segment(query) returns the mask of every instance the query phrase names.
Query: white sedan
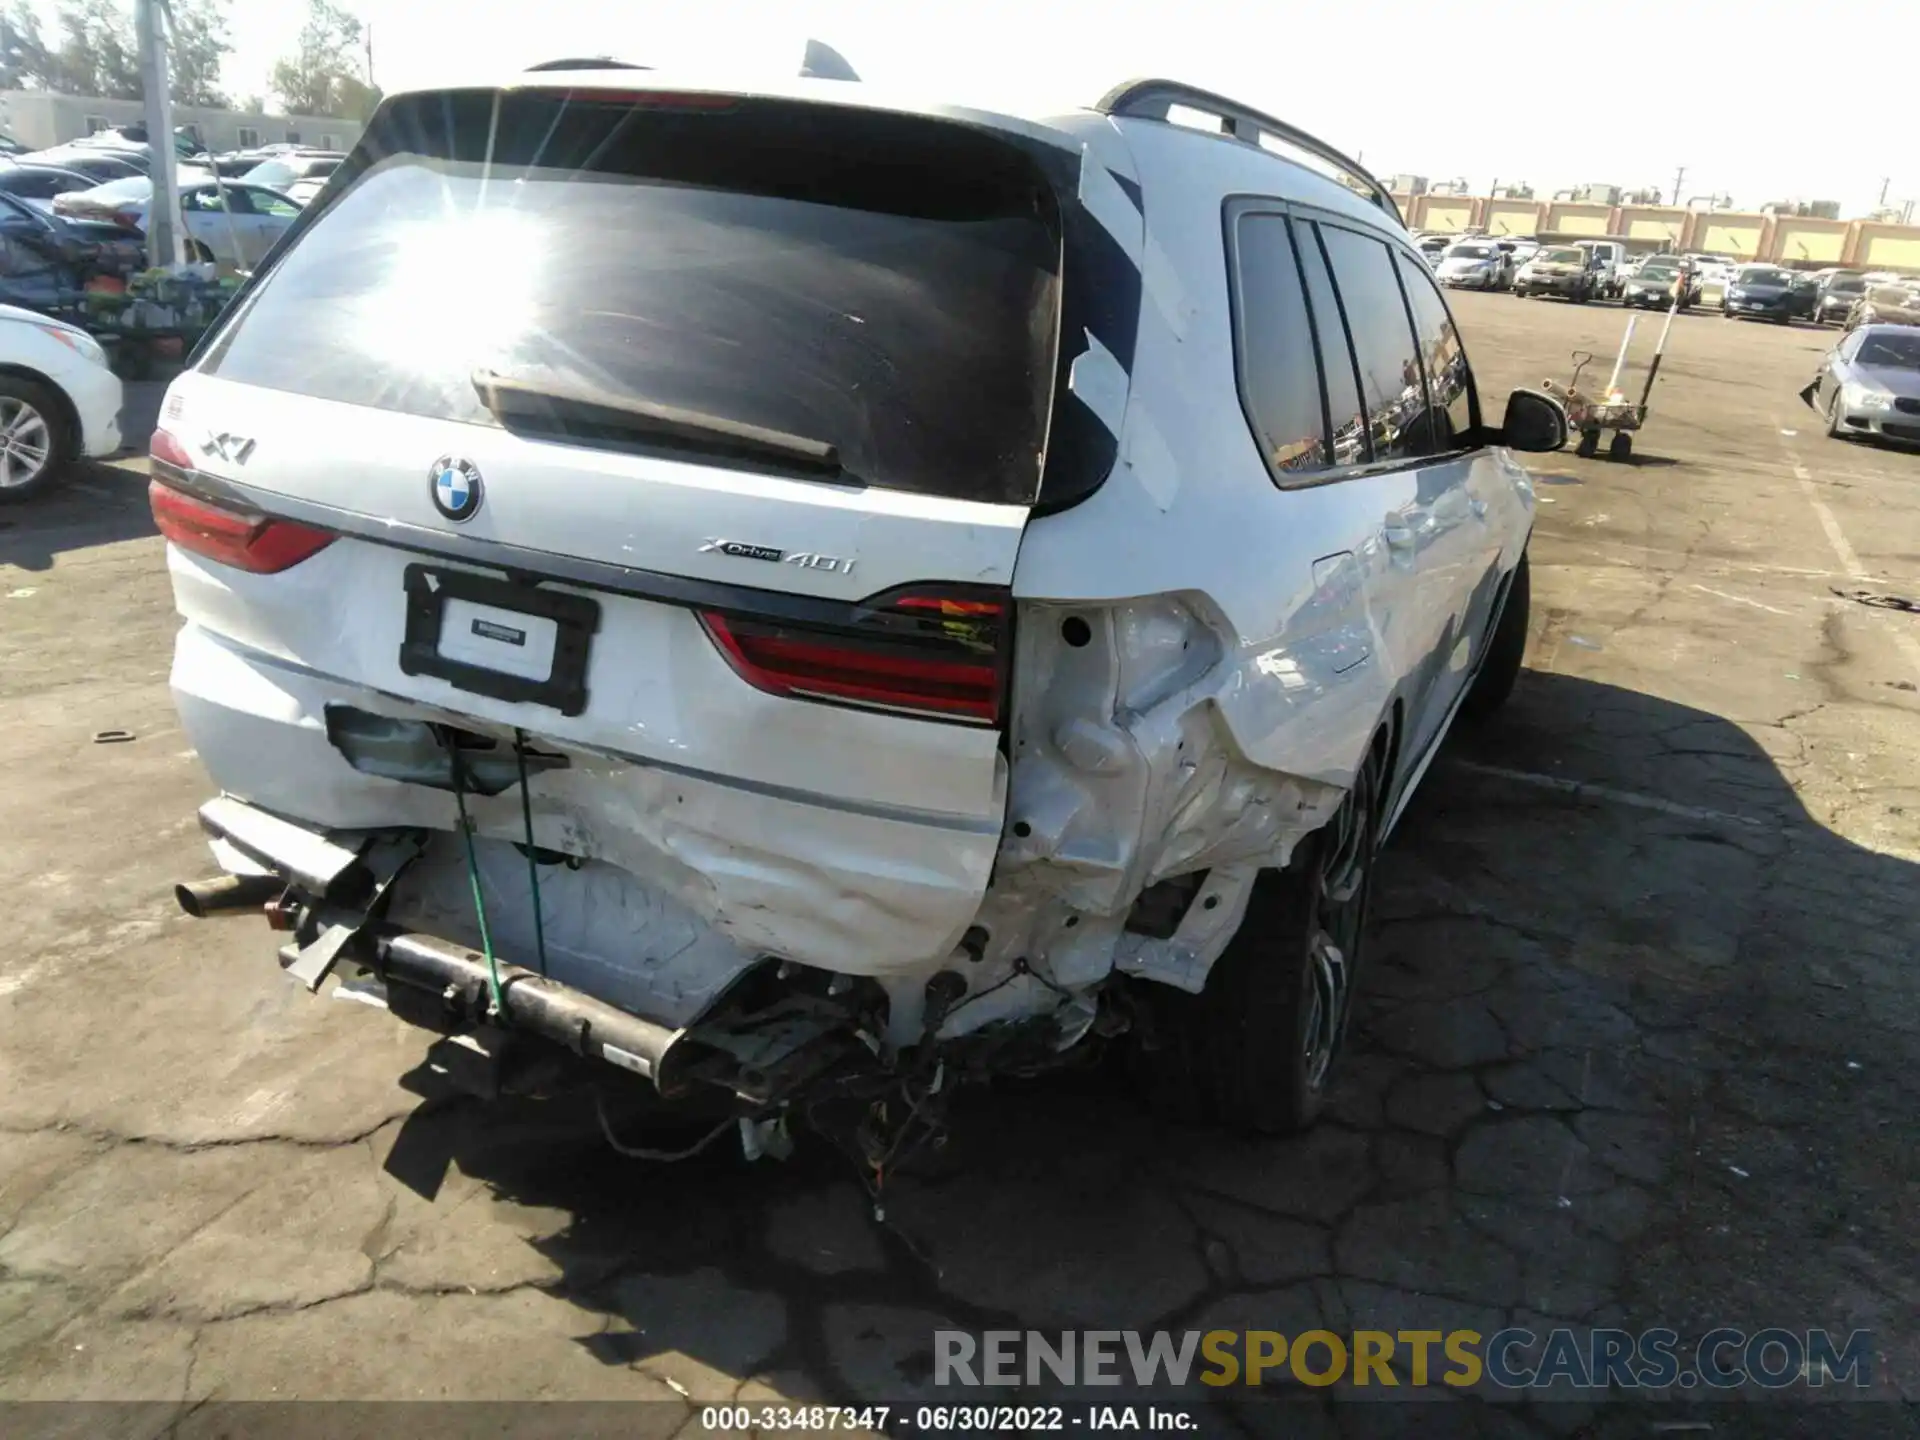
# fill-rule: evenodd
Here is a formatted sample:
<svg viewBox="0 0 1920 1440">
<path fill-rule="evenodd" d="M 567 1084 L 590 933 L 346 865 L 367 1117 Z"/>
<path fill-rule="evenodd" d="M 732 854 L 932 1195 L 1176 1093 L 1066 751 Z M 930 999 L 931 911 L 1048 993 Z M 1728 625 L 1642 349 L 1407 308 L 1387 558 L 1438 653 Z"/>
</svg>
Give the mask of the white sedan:
<svg viewBox="0 0 1920 1440">
<path fill-rule="evenodd" d="M 77 456 L 103 457 L 119 450 L 123 388 L 99 344 L 81 329 L 38 313 L 10 305 L 0 305 L 0 504 L 22 501 L 54 486 Z"/>
<path fill-rule="evenodd" d="M 253 267 L 302 211 L 299 204 L 282 193 L 260 185 L 207 178 L 189 181 L 183 177 L 180 187 L 181 211 L 191 259 L 208 260 L 238 268 Z M 108 220 L 130 230 L 145 232 L 152 187 L 149 177 L 138 176 L 55 197 L 54 212 L 78 219 Z"/>
</svg>

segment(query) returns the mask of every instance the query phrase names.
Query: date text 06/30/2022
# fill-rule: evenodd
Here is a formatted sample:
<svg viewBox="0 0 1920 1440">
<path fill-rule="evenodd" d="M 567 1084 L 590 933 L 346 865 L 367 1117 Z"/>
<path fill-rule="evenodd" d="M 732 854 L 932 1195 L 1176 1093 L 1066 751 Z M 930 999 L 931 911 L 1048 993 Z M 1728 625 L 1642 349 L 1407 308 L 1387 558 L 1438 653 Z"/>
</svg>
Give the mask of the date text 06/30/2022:
<svg viewBox="0 0 1920 1440">
<path fill-rule="evenodd" d="M 1195 1432 L 1200 1426 L 1189 1410 L 1153 1405 L 995 1405 L 841 1406 L 764 1404 L 706 1406 L 699 1412 L 700 1430 L 707 1434 L 774 1431 L 843 1431 L 868 1434 L 893 1433 L 909 1430 L 932 1433 L 1013 1433 L 1087 1431 L 1120 1431 Z"/>
</svg>

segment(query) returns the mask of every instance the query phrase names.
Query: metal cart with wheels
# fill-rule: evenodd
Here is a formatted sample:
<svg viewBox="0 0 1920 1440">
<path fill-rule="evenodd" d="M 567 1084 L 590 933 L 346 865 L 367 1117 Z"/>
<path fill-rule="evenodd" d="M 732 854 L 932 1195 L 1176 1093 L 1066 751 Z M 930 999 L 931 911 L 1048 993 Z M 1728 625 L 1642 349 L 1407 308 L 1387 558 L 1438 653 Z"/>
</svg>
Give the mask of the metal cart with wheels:
<svg viewBox="0 0 1920 1440">
<path fill-rule="evenodd" d="M 1580 436 L 1574 452 L 1585 459 L 1596 456 L 1603 431 L 1613 432 L 1607 448 L 1608 458 L 1615 461 L 1624 461 L 1631 457 L 1634 432 L 1640 428 L 1646 416 L 1646 405 L 1626 401 L 1617 389 L 1611 389 L 1604 398 L 1585 395 L 1578 389 L 1582 372 L 1596 358 L 1589 352 L 1579 351 L 1572 355 L 1575 365 L 1571 378 L 1562 386 L 1547 378 L 1542 388 L 1559 399 L 1567 415 L 1569 429 Z"/>
<path fill-rule="evenodd" d="M 1649 409 L 1649 400 L 1681 296 L 1681 285 L 1676 285 L 1673 304 L 1667 314 L 1638 402 L 1628 400 L 1620 385 L 1638 316 L 1630 316 L 1612 372 L 1602 395 L 1583 394 L 1579 389 L 1582 373 L 1596 358 L 1590 351 L 1573 351 L 1574 370 L 1564 386 L 1548 379 L 1543 382 L 1543 389 L 1558 398 L 1566 412 L 1569 430 L 1579 434 L 1574 453 L 1586 459 L 1598 454 L 1602 433 L 1612 431 L 1606 450 L 1610 461 L 1625 462 L 1632 457 L 1635 433 L 1644 425 Z"/>
</svg>

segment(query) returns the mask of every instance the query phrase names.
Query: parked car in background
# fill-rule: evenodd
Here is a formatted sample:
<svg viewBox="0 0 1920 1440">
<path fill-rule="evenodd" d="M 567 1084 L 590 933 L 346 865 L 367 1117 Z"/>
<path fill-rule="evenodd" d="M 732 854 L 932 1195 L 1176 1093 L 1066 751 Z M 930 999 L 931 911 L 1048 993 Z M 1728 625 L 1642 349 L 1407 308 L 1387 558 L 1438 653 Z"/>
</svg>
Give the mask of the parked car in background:
<svg viewBox="0 0 1920 1440">
<path fill-rule="evenodd" d="M 150 159 L 151 150 L 148 130 L 144 122 L 131 122 L 124 125 L 104 128 L 67 143 L 73 147 L 139 154 Z M 173 138 L 175 156 L 180 159 L 190 159 L 207 155 L 206 148 L 189 127 L 176 127 Z"/>
<path fill-rule="evenodd" d="M 1826 354 L 1813 382 L 1800 394 L 1826 417 L 1826 435 L 1836 438 L 1866 437 L 1920 445 L 1920 329 L 1897 325 L 1867 324 L 1852 330 Z"/>
<path fill-rule="evenodd" d="M 1627 256 L 1622 242 L 1606 240 L 1586 240 L 1575 243 L 1589 255 L 1589 268 L 1594 278 L 1594 295 L 1600 298 L 1617 298 L 1623 291 L 1624 281 L 1619 271 Z"/>
<path fill-rule="evenodd" d="M 0 167 L 0 194 L 10 195 L 19 200 L 42 203 L 49 206 L 55 196 L 69 191 L 94 188 L 101 182 L 88 175 L 67 168 L 23 163 Z"/>
<path fill-rule="evenodd" d="M 300 179 L 312 175 L 324 178 L 343 157 L 342 152 L 289 143 L 277 144 L 227 152 L 211 157 L 207 163 L 222 177 L 245 178 L 261 166 L 272 163 L 284 166 L 284 170 L 263 174 L 259 181 L 277 189 L 285 189 Z M 276 174 L 286 180 L 284 184 L 275 179 Z M 310 170 L 306 167 L 309 161 L 315 162 Z"/>
<path fill-rule="evenodd" d="M 1747 265 L 1734 274 L 1726 288 L 1723 303 L 1724 318 L 1765 318 L 1784 325 L 1790 323 L 1798 305 L 1795 295 L 1795 279 L 1791 272 L 1772 265 Z"/>
<path fill-rule="evenodd" d="M 94 184 L 103 184 L 116 179 L 145 175 L 149 172 L 146 155 L 66 147 L 57 147 L 16 157 L 16 162 L 68 170 L 91 177 Z"/>
<path fill-rule="evenodd" d="M 1696 271 L 1679 256 L 1658 255 L 1645 258 L 1625 285 L 1622 298 L 1625 305 L 1633 308 L 1670 309 L 1675 301 L 1675 286 L 1679 287 L 1678 302 L 1680 310 L 1688 310 L 1700 300 L 1699 281 Z"/>
<path fill-rule="evenodd" d="M 339 165 L 345 156 L 332 152 L 307 152 L 265 159 L 246 171 L 242 178 L 246 181 L 286 193 L 296 183 L 311 180 L 324 181 Z"/>
<path fill-rule="evenodd" d="M 116 225 L 63 219 L 30 203 L 0 193 L 0 302 L 48 313 L 68 308 L 89 283 L 103 276 L 121 280 L 144 265 L 142 242 Z"/>
<path fill-rule="evenodd" d="M 1920 325 L 1920 282 L 1869 284 L 1849 310 L 1844 327 L 1850 331 L 1861 326 L 1879 324 Z"/>
<path fill-rule="evenodd" d="M 1700 304 L 1716 308 L 1724 306 L 1725 294 L 1739 266 L 1718 257 L 1690 257 L 1696 265 L 1700 286 Z"/>
<path fill-rule="evenodd" d="M 1506 254 L 1490 241 L 1474 240 L 1456 243 L 1443 251 L 1434 272 L 1442 285 L 1491 291 L 1503 288 L 1511 281 Z"/>
<path fill-rule="evenodd" d="M 207 179 L 180 186 L 180 205 L 191 257 L 242 268 L 254 265 L 300 214 L 301 207 L 288 197 L 266 187 L 240 182 Z M 53 200 L 55 213 L 73 217 L 109 221 L 144 235 L 152 190 L 151 180 L 139 176 L 86 191 L 68 192 Z"/>
<path fill-rule="evenodd" d="M 1596 279 L 1593 258 L 1587 250 L 1574 246 L 1553 246 L 1541 249 L 1516 275 L 1513 288 L 1517 294 L 1530 297 L 1553 295 L 1584 304 L 1596 295 Z"/>
<path fill-rule="evenodd" d="M 1852 306 L 1865 292 L 1868 282 L 1859 271 L 1836 271 L 1829 274 L 1821 285 L 1811 317 L 1816 324 L 1843 323 Z"/>
<path fill-rule="evenodd" d="M 1819 301 L 1822 283 L 1807 271 L 1789 271 L 1793 278 L 1793 313 L 1796 318 L 1811 320 Z"/>
<path fill-rule="evenodd" d="M 1500 242 L 1504 248 L 1510 248 L 1515 272 L 1542 249 L 1540 242 L 1530 237 L 1516 237 Z"/>
<path fill-rule="evenodd" d="M 1437 267 L 1446 250 L 1458 240 L 1458 236 L 1450 233 L 1442 234 L 1429 233 L 1416 236 L 1415 245 L 1420 255 L 1426 260 L 1430 267 Z"/>
<path fill-rule="evenodd" d="M 958 1079 L 1082 1058 L 1111 1036 L 1152 1101 L 1180 1120 L 1266 1133 L 1304 1128 L 1320 1113 L 1365 952 L 1364 912 L 1377 852 L 1456 717 L 1497 707 L 1521 670 L 1534 490 L 1514 453 L 1565 444 L 1565 414 L 1544 395 L 1478 396 L 1461 335 L 1384 188 L 1331 148 L 1239 105 L 1169 81 L 1131 81 L 1094 106 L 1014 118 L 893 108 L 827 80 L 723 104 L 633 106 L 631 72 L 593 71 L 387 98 L 363 141 L 389 164 L 341 192 L 259 274 L 169 390 L 152 444 L 153 504 L 182 618 L 170 681 L 185 733 L 221 793 L 202 810 L 218 861 L 291 902 L 286 972 L 310 986 L 361 967 L 391 1017 L 469 1034 L 486 1008 L 557 1060 L 652 1078 L 661 1097 L 717 1101 L 723 1126 L 853 1095 L 852 1119 L 887 1157 Z M 1184 481 L 1156 492 L 1130 477 L 1147 432 Z M 1140 206 L 1081 204 L 1082 176 L 1124 175 Z M 1252 142 L 1284 132 L 1367 193 Z M 1169 106 L 1225 113 L 1232 135 L 1167 123 Z M 541 161 L 557 131 L 568 163 Z"/>
<path fill-rule="evenodd" d="M 25 501 L 59 484 L 77 457 L 105 457 L 120 448 L 119 417 L 123 402 L 123 386 L 98 342 L 78 327 L 25 308 L 0 303 L 0 505 Z"/>
<path fill-rule="evenodd" d="M 316 178 L 294 181 L 284 192 L 292 200 L 304 208 L 317 196 L 327 183 L 326 179 Z"/>
</svg>

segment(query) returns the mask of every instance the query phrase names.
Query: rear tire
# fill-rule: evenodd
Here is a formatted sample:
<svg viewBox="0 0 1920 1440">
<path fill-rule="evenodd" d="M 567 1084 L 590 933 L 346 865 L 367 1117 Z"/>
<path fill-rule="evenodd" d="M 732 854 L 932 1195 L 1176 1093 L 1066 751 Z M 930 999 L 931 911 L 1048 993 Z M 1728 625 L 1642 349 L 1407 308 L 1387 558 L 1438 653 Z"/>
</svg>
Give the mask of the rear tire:
<svg viewBox="0 0 1920 1440">
<path fill-rule="evenodd" d="M 1826 434 L 1828 438 L 1845 439 L 1845 432 L 1840 415 L 1841 399 L 1841 390 L 1836 385 L 1826 408 Z"/>
<path fill-rule="evenodd" d="M 74 455 L 74 438 L 61 397 L 39 383 L 11 375 L 0 375 L 0 505 L 24 502 L 55 487 L 65 478 Z"/>
<path fill-rule="evenodd" d="M 1510 582 L 1507 598 L 1487 644 L 1484 660 L 1461 704 L 1462 715 L 1478 721 L 1501 708 L 1511 695 L 1522 668 L 1530 617 L 1530 565 L 1524 552 Z"/>
<path fill-rule="evenodd" d="M 1216 961 L 1200 995 L 1141 981 L 1141 1025 L 1132 1038 L 1128 1057 L 1135 1082 L 1154 1111 L 1171 1120 L 1258 1135 L 1288 1134 L 1312 1126 L 1324 1107 L 1331 1070 L 1343 1043 L 1360 962 L 1385 775 L 1384 747 L 1376 745 L 1358 770 L 1352 789 L 1331 822 L 1299 844 L 1287 869 L 1261 873 L 1239 929 Z"/>
<path fill-rule="evenodd" d="M 1599 435 L 1599 430 L 1583 430 L 1574 453 L 1581 458 L 1592 458 L 1597 454 Z"/>
<path fill-rule="evenodd" d="M 1608 453 L 1609 459 L 1616 462 L 1625 462 L 1630 459 L 1632 451 L 1632 435 L 1628 432 L 1620 431 L 1615 433 L 1609 444 Z"/>
</svg>

